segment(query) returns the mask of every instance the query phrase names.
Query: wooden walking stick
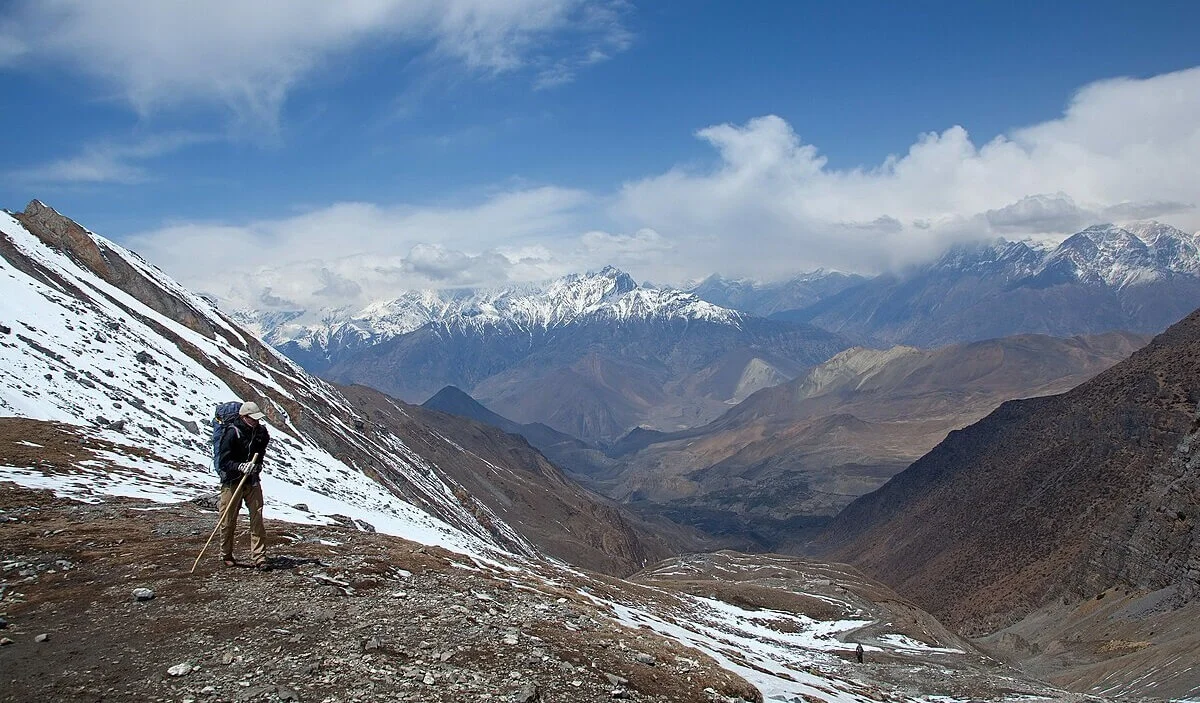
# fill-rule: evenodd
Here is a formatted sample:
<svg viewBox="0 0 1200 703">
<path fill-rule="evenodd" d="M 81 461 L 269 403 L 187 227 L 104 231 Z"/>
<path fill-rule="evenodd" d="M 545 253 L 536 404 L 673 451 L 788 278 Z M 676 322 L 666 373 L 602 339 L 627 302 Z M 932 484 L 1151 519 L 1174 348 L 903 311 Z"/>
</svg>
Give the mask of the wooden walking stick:
<svg viewBox="0 0 1200 703">
<path fill-rule="evenodd" d="M 189 573 L 194 573 L 195 569 L 207 548 L 221 527 L 230 508 L 237 504 L 239 500 L 242 488 L 250 473 L 246 472 L 236 488 L 230 500 L 225 507 L 220 513 L 215 527 L 207 541 L 195 560 Z M 250 463 L 257 463 L 258 456 L 257 452 L 251 459 Z"/>
</svg>

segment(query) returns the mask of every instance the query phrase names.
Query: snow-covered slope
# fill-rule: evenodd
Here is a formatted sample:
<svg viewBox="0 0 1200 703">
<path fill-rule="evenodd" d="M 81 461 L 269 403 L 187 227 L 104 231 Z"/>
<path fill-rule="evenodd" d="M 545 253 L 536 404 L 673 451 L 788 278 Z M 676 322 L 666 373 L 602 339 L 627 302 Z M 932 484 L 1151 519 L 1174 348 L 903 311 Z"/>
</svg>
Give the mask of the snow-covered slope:
<svg viewBox="0 0 1200 703">
<path fill-rule="evenodd" d="M 383 531 L 480 555 L 499 549 L 533 556 L 538 550 L 483 506 L 456 498 L 457 485 L 394 434 L 357 432 L 355 409 L 336 390 L 245 333 L 203 299 L 187 291 L 137 256 L 35 202 L 18 218 L 0 212 L 0 414 L 64 423 L 131 451 L 114 453 L 111 467 L 79 463 L 70 480 L 49 479 L 35 467 L 0 467 L 0 478 L 32 486 L 50 486 L 74 497 L 124 493 L 178 501 L 212 491 L 215 484 L 207 425 L 215 404 L 238 398 L 254 398 L 264 405 L 274 437 L 265 470 L 268 517 L 330 523 L 330 515 L 348 516 Z"/>
<path fill-rule="evenodd" d="M 320 355 L 335 349 L 354 349 L 384 341 L 432 323 L 454 331 L 486 333 L 490 330 L 544 330 L 578 323 L 638 320 L 701 320 L 734 326 L 741 323 L 742 314 L 704 301 L 689 292 L 640 286 L 625 272 L 607 266 L 599 272 L 569 275 L 545 286 L 483 291 L 409 291 L 392 300 L 375 302 L 358 311 L 341 308 L 312 311 L 237 311 L 233 317 L 276 347 L 290 347 Z"/>
</svg>

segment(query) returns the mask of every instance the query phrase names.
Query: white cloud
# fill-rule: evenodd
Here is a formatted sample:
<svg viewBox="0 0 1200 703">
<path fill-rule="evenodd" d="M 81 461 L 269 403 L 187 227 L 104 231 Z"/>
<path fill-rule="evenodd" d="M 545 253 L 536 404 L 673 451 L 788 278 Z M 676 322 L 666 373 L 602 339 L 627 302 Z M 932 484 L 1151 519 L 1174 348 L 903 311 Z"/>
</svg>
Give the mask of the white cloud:
<svg viewBox="0 0 1200 703">
<path fill-rule="evenodd" d="M 358 302 L 393 296 L 406 288 L 481 286 L 508 282 L 540 280 L 566 272 L 564 264 L 552 262 L 541 242 L 552 242 L 578 226 L 579 220 L 594 207 L 594 199 L 582 191 L 546 187 L 496 193 L 482 202 L 460 206 L 382 206 L 366 203 L 340 203 L 286 218 L 239 224 L 212 222 L 179 223 L 129 237 L 124 243 L 188 285 L 242 306 L 259 299 L 264 288 L 283 303 L 320 306 Z"/>
<path fill-rule="evenodd" d="M 613 210 L 627 227 L 652 227 L 694 258 L 694 267 L 702 271 L 705 264 L 729 273 L 768 276 L 815 265 L 855 269 L 881 268 L 924 257 L 950 241 L 999 233 L 1060 234 L 1096 218 L 1126 214 L 1149 217 L 1172 214 L 1172 222 L 1191 229 L 1200 228 L 1200 215 L 1195 208 L 1200 188 L 1200 67 L 1141 80 L 1117 79 L 1090 84 L 1076 94 L 1062 117 L 976 145 L 961 126 L 923 135 L 906 152 L 872 169 L 831 170 L 814 145 L 805 144 L 786 121 L 776 116 L 759 117 L 741 125 L 719 125 L 700 130 L 696 135 L 714 147 L 720 160 L 708 170 L 676 168 L 660 175 L 625 184 Z M 881 223 L 884 227 L 859 227 L 855 223 Z"/>
<path fill-rule="evenodd" d="M 169 154 L 193 145 L 214 140 L 213 137 L 198 134 L 178 132 L 151 136 L 136 142 L 123 143 L 100 142 L 86 146 L 79 154 L 39 165 L 8 172 L 9 178 L 18 182 L 32 184 L 55 183 L 113 183 L 132 184 L 150 180 L 150 175 L 141 162 Z"/>
<path fill-rule="evenodd" d="M 831 169 L 815 146 L 803 143 L 787 121 L 775 116 L 758 117 L 740 125 L 715 125 L 696 133 L 717 152 L 714 166 L 701 170 L 681 167 L 625 184 L 609 195 L 550 187 L 505 191 L 466 205 L 340 203 L 286 218 L 244 224 L 186 223 L 137 236 L 130 244 L 189 284 L 242 301 L 259 299 L 265 286 L 277 298 L 303 305 L 328 305 L 333 292 L 355 302 L 392 296 L 404 288 L 482 286 L 542 279 L 614 263 L 642 279 L 679 281 L 715 272 L 768 279 L 822 266 L 853 271 L 878 270 L 932 256 L 951 242 L 983 237 L 1064 235 L 1097 221 L 1159 217 L 1190 230 L 1200 229 L 1200 170 L 1200 68 L 1141 80 L 1121 79 L 1091 84 L 1076 94 L 1062 116 L 976 146 L 961 126 L 920 136 L 908 150 L 872 169 Z"/>
<path fill-rule="evenodd" d="M 621 24 L 622 3 L 575 0 L 373 0 L 254 0 L 159 1 L 127 0 L 18 0 L 0 29 L 0 66 L 58 62 L 101 81 L 142 114 L 197 103 L 216 103 L 229 107 L 241 120 L 272 124 L 290 90 L 304 77 L 356 47 L 373 42 L 398 42 L 427 55 L 447 60 L 484 74 L 503 73 L 527 67 L 536 73 L 553 60 L 568 66 L 583 66 L 599 51 L 617 52 L 628 45 L 628 33 Z M 541 51 L 563 33 L 573 37 L 569 45 L 555 44 L 553 56 Z"/>
<path fill-rule="evenodd" d="M 563 38 L 563 42 L 573 47 L 572 51 L 562 52 L 561 56 L 552 60 L 542 59 L 533 86 L 535 90 L 545 90 L 572 82 L 579 71 L 610 59 L 613 55 L 627 50 L 633 41 L 633 36 L 624 26 L 622 20 L 629 7 L 627 2 L 618 1 L 609 3 L 590 3 L 582 6 L 579 26 L 587 30 Z"/>
<path fill-rule="evenodd" d="M 1078 230 L 1087 223 L 1087 219 L 1094 219 L 1094 215 L 1082 209 L 1067 195 L 1061 192 L 1051 195 L 1042 194 L 1027 196 L 1015 202 L 1000 208 L 988 210 L 984 215 L 989 225 L 998 232 L 1058 232 Z"/>
</svg>

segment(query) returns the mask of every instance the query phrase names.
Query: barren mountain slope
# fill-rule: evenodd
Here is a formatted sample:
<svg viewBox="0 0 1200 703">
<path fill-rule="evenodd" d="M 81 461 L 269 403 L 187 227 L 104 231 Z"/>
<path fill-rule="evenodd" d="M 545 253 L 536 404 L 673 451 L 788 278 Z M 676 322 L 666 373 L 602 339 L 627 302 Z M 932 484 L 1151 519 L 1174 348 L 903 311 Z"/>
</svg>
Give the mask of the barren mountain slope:
<svg viewBox="0 0 1200 703">
<path fill-rule="evenodd" d="M 642 526 L 639 520 L 611 500 L 580 487 L 522 438 L 473 420 L 403 403 L 362 385 L 339 388 L 368 422 L 384 427 L 410 441 L 426 459 L 453 478 L 466 496 L 479 501 L 550 556 L 605 573 L 625 575 L 672 554 L 700 549 L 701 539 L 676 526 Z"/>
<path fill-rule="evenodd" d="M 832 521 L 817 543 L 821 554 L 848 559 L 968 632 L 985 633 L 1012 624 L 1040 607 L 1101 598 L 1112 588 L 1139 591 L 1171 590 L 1157 608 L 1170 608 L 1195 600 L 1195 576 L 1200 559 L 1194 491 L 1199 463 L 1194 435 L 1200 391 L 1200 315 L 1198 311 L 1176 324 L 1126 360 L 1066 394 L 1006 403 L 981 421 L 956 432 L 882 488 L 853 502 Z"/>
<path fill-rule="evenodd" d="M 887 350 L 851 349 L 788 383 L 759 391 L 708 426 L 660 437 L 637 453 L 623 457 L 617 467 L 599 475 L 597 486 L 616 498 L 659 504 L 675 520 L 694 524 L 746 547 L 794 550 L 817 518 L 828 518 L 856 497 L 876 488 L 943 439 L 948 432 L 976 421 L 1007 399 L 1056 393 L 1069 389 L 1123 359 L 1148 340 L 1135 334 L 1116 333 L 1068 339 L 1029 335 L 928 350 L 900 346 Z"/>
</svg>

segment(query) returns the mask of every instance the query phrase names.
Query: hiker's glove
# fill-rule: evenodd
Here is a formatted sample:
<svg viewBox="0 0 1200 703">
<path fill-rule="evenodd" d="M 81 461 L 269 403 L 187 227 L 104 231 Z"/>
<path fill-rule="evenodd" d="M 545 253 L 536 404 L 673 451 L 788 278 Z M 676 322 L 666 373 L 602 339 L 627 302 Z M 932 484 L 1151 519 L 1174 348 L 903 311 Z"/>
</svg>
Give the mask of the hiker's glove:
<svg viewBox="0 0 1200 703">
<path fill-rule="evenodd" d="M 252 462 L 246 462 L 238 465 L 238 470 L 240 473 L 248 475 L 257 473 L 260 467 Z"/>
</svg>

